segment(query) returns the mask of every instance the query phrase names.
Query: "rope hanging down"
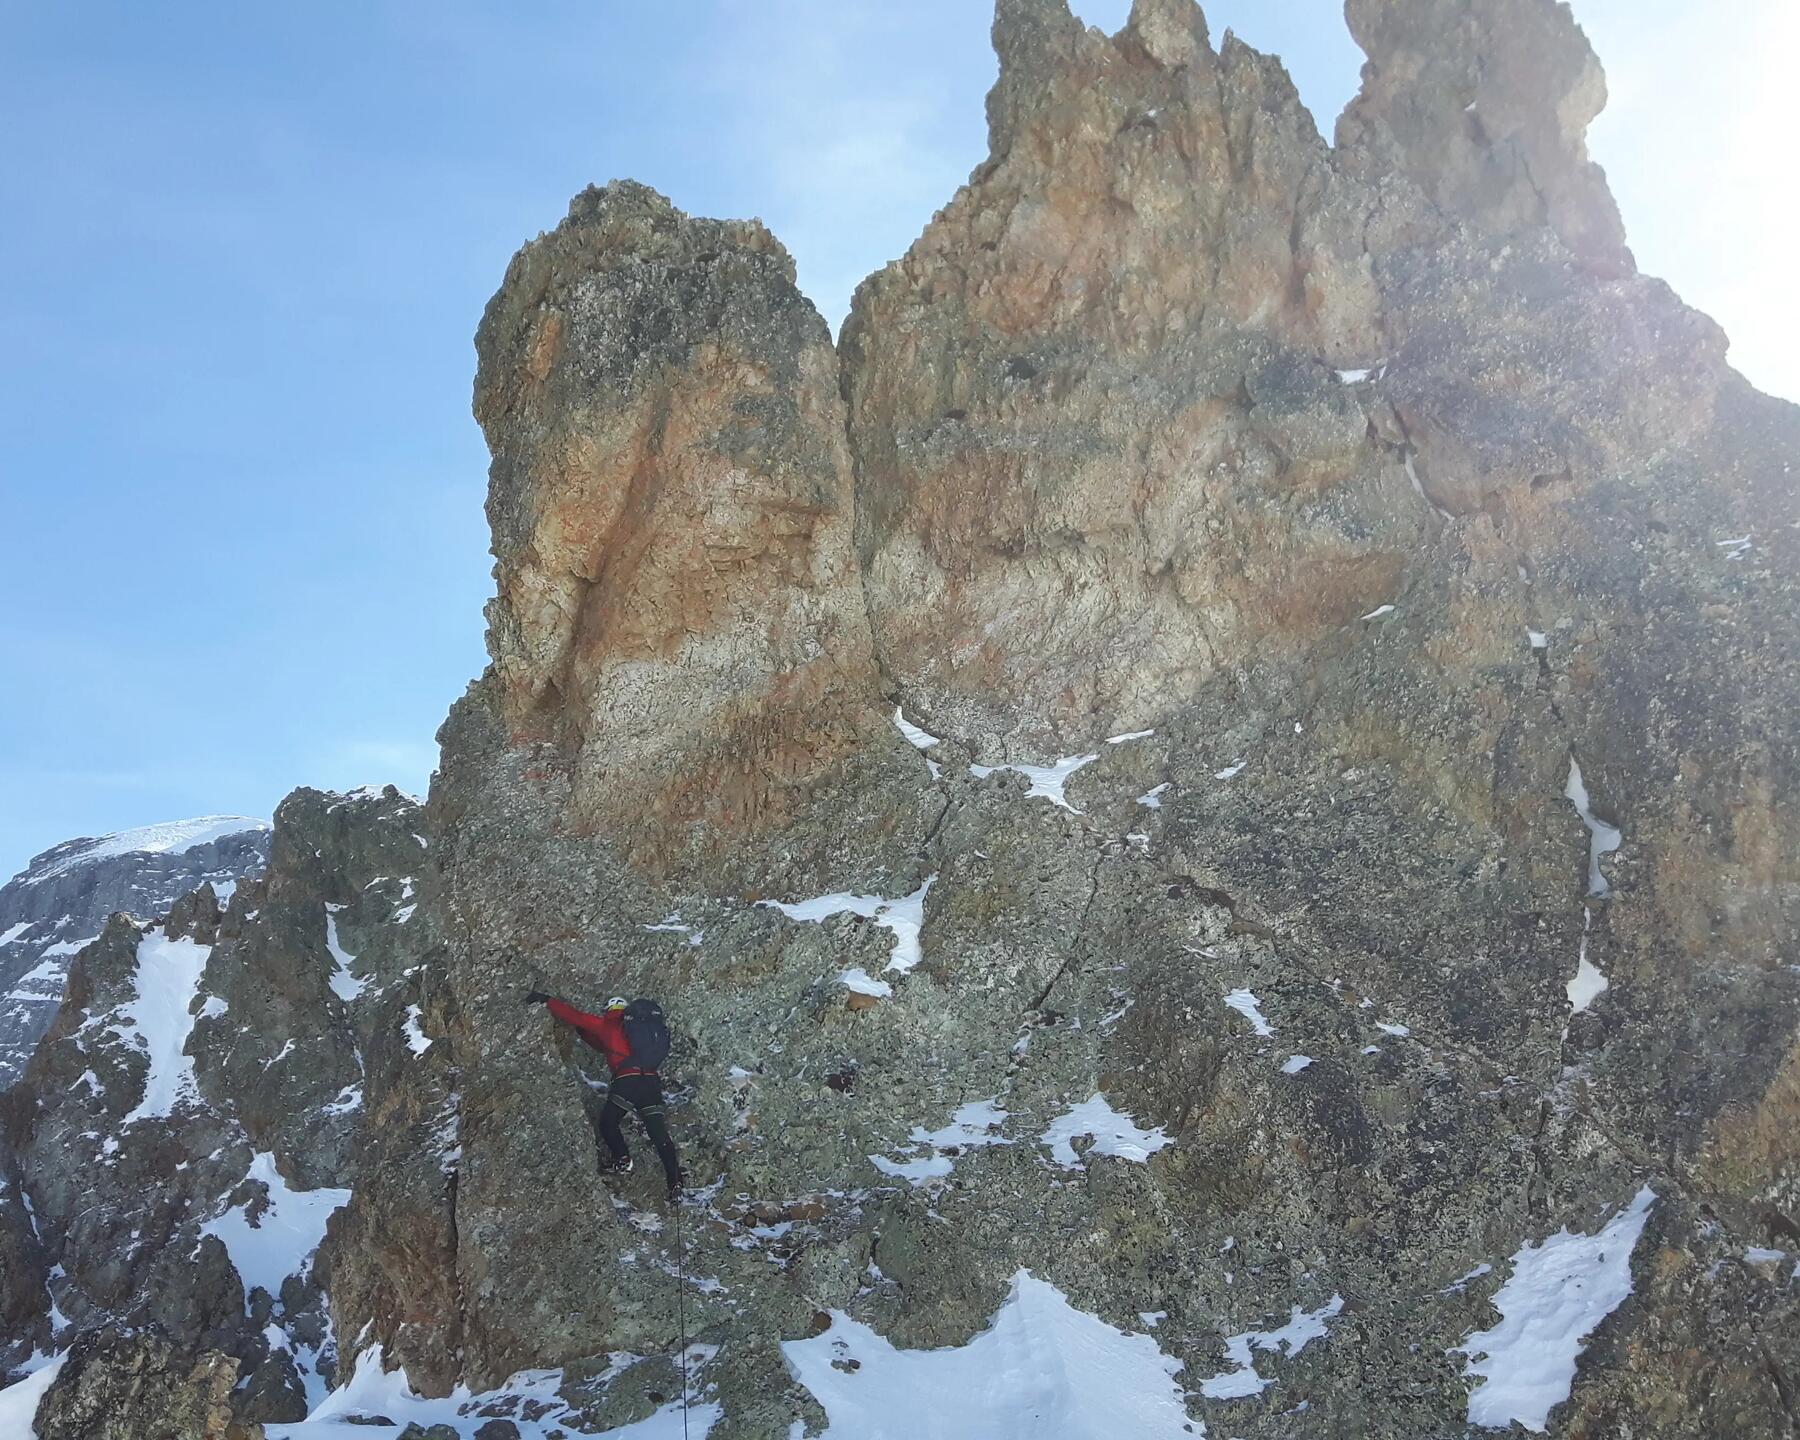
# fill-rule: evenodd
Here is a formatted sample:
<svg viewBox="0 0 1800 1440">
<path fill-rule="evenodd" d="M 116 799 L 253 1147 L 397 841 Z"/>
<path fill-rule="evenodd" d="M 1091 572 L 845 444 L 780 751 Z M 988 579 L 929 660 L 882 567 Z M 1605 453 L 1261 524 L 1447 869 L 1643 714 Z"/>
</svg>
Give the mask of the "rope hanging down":
<svg viewBox="0 0 1800 1440">
<path fill-rule="evenodd" d="M 674 1231 L 677 1249 L 676 1277 L 677 1281 L 678 1319 L 680 1343 L 679 1361 L 683 1428 L 683 1440 L 688 1440 L 688 1426 L 689 1396 L 687 1366 L 688 1361 L 685 1322 L 685 1257 L 681 1229 L 681 1204 L 678 1196 L 674 1202 Z"/>
</svg>

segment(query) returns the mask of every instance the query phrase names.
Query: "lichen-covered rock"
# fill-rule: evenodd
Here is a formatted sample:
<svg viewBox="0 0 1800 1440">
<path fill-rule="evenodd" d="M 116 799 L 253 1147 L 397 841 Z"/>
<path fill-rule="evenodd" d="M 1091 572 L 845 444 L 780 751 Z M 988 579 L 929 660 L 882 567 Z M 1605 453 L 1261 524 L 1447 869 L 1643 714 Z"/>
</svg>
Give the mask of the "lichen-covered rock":
<svg viewBox="0 0 1800 1440">
<path fill-rule="evenodd" d="M 38 1440 L 261 1440 L 261 1426 L 244 1426 L 233 1419 L 230 1396 L 237 1373 L 237 1361 L 218 1352 L 184 1353 L 157 1334 L 121 1335 L 96 1331 L 77 1341 L 40 1405 L 35 1423 Z"/>
<path fill-rule="evenodd" d="M 8 1312 L 10 1360 L 81 1331 L 148 1322 L 239 1365 L 242 1420 L 277 1420 L 324 1380 L 378 1360 L 496 1433 L 634 1425 L 687 1400 L 718 1409 L 712 1440 L 782 1440 L 831 1420 L 783 1347 L 857 1321 L 900 1348 L 941 1350 L 992 1330 L 1022 1271 L 1175 1360 L 1193 1427 L 1245 1437 L 1454 1434 L 1495 1414 L 1475 1364 L 1522 1274 L 1579 1252 L 1590 1268 L 1548 1288 L 1591 1309 L 1553 1319 L 1573 1379 L 1545 1416 L 1501 1415 L 1570 1434 L 1779 1436 L 1792 1430 L 1800 1220 L 1800 787 L 1792 701 L 1800 691 L 1800 414 L 1733 375 L 1717 328 L 1635 271 L 1581 135 L 1603 92 L 1568 11 L 1538 0 L 1351 0 L 1365 86 L 1327 147 L 1276 61 L 1210 34 L 1191 0 L 1138 0 L 1117 36 L 1081 26 L 1063 0 L 999 0 L 990 156 L 904 258 L 862 287 L 835 358 L 778 245 L 757 225 L 691 220 L 629 183 L 583 193 L 560 228 L 522 250 L 482 324 L 476 407 L 494 452 L 492 665 L 447 719 L 431 802 L 300 792 L 281 808 L 269 871 L 219 912 L 203 892 L 150 928 L 122 917 L 76 960 L 65 1007 L 7 1108 L 19 1204 L 0 1187 L 0 1272 L 34 1290 Z M 610 994 L 656 994 L 672 1019 L 668 1109 L 691 1189 L 672 1214 L 640 1136 L 631 1176 L 597 1175 L 598 1061 L 522 996 L 536 988 L 596 1007 Z M 186 1008 L 194 1083 L 163 1116 L 137 1115 L 168 1077 L 125 1022 L 151 946 L 211 945 Z M 258 1285 L 213 1231 L 326 1186 L 348 1194 L 307 1266 Z"/>
<path fill-rule="evenodd" d="M 1601 273 L 1628 274 L 1633 266 L 1619 213 L 1600 169 L 1588 159 L 1584 132 L 1606 103 L 1605 79 L 1598 61 L 1567 4 L 1554 0 L 1488 0 L 1484 3 L 1444 5 L 1431 0 L 1347 0 L 1345 12 L 1352 34 L 1367 55 L 1360 95 L 1340 119 L 1337 136 L 1346 169 L 1400 173 L 1426 193 L 1437 208 L 1497 239 L 1528 236 L 1547 226 L 1583 264 Z"/>
<path fill-rule="evenodd" d="M 426 846 L 419 807 L 392 789 L 340 797 L 300 790 L 278 810 L 268 874 L 241 884 L 223 912 L 208 884 L 177 902 L 159 922 L 119 915 L 72 960 L 65 1000 L 19 1086 L 9 1094 L 0 1211 L 10 1306 L 0 1317 L 0 1353 L 13 1359 L 69 1346 L 79 1336 L 153 1330 L 184 1354 L 223 1353 L 243 1372 L 235 1411 L 246 1423 L 303 1417 L 308 1389 L 333 1373 L 334 1346 L 322 1289 L 330 1270 L 310 1253 L 348 1196 L 363 1130 L 364 1057 L 403 1048 L 409 1002 L 431 981 L 434 918 L 417 912 Z"/>
<path fill-rule="evenodd" d="M 475 407 L 494 454 L 489 504 L 498 592 L 488 611 L 497 703 L 509 729 L 553 742 L 572 756 L 574 823 L 607 826 L 647 856 L 714 847 L 737 831 L 764 831 L 789 819 L 800 795 L 879 727 L 872 653 L 851 547 L 851 478 L 834 357 L 825 323 L 795 287 L 792 260 L 760 224 L 690 220 L 647 188 L 624 181 L 577 196 L 564 223 L 521 250 L 481 323 Z"/>
<path fill-rule="evenodd" d="M 21 1185 L 17 1160 L 4 1136 L 0 1134 L 0 1372 L 4 1372 L 39 1349 L 48 1349 L 49 1327 L 48 1265 L 27 1196 Z"/>
<path fill-rule="evenodd" d="M 186 894 L 205 884 L 224 894 L 240 880 L 261 872 L 268 856 L 268 823 L 237 817 L 204 817 L 100 837 L 67 841 L 35 857 L 27 868 L 0 889 L 0 1088 L 18 1081 L 37 1043 L 57 1013 L 71 957 L 99 934 L 110 915 L 121 910 L 145 918 L 161 915 Z"/>
<path fill-rule="evenodd" d="M 795 783 L 780 821 L 758 835 L 721 826 L 673 867 L 661 817 L 594 810 L 582 757 L 640 747 L 631 719 L 579 687 L 525 684 L 564 662 L 493 629 L 495 669 L 452 714 L 433 802 L 451 963 L 443 1013 L 461 1121 L 455 1190 L 420 1232 L 457 1267 L 456 1314 L 427 1266 L 390 1266 L 377 1326 L 387 1356 L 447 1387 L 453 1334 L 475 1382 L 554 1362 L 604 1424 L 644 1418 L 667 1392 L 650 1362 L 578 1381 L 579 1356 L 667 1351 L 673 1239 L 636 1180 L 604 1193 L 593 1176 L 591 1067 L 518 993 L 657 993 L 677 1024 L 675 1126 L 703 1195 L 685 1240 L 695 1331 L 718 1348 L 701 1377 L 732 1436 L 775 1436 L 822 1419 L 772 1347 L 842 1307 L 902 1346 L 958 1345 L 986 1327 L 1023 1266 L 1119 1326 L 1162 1310 L 1161 1342 L 1198 1380 L 1230 1372 L 1225 1336 L 1264 1332 L 1293 1311 L 1358 1317 L 1281 1367 L 1278 1392 L 1204 1415 L 1246 1436 L 1317 1426 L 1432 1434 L 1462 1420 L 1469 1390 L 1455 1347 L 1484 1327 L 1509 1256 L 1563 1225 L 1584 1235 L 1650 1181 L 1656 1246 L 1700 1246 L 1705 1202 L 1740 1247 L 1780 1234 L 1796 1156 L 1783 1130 L 1800 993 L 1771 946 L 1795 930 L 1790 697 L 1799 686 L 1786 461 L 1800 446 L 1793 409 L 1755 397 L 1728 371 L 1718 330 L 1633 269 L 1581 135 L 1601 95 L 1585 40 L 1553 6 L 1354 7 L 1372 62 L 1334 150 L 1321 140 L 1277 63 L 1228 38 L 1217 50 L 1188 0 L 1140 0 L 1116 37 L 1081 26 L 1061 0 L 1000 0 L 990 156 L 910 251 L 860 290 L 841 345 L 860 581 L 883 687 L 939 740 L 898 786 L 891 766 Z M 683 315 L 590 362 L 624 396 L 705 379 L 742 331 L 687 238 L 706 225 L 671 217 L 653 245 L 632 224 L 594 225 L 581 264 L 634 276 L 607 337 L 642 310 Z M 1612 1320 L 1577 1382 L 1571 1413 L 1649 1420 L 1669 1403 L 1626 1350 L 1633 1332 L 1670 1354 L 1727 1300 L 1720 1271 L 1696 1269 Z M 578 405 L 553 388 L 532 412 L 529 355 L 583 356 L 548 325 L 478 401 L 493 446 L 502 620 L 514 599 L 519 467 Z M 1777 1433 L 1781 1386 L 1748 1379 L 1730 1402 L 1750 1433 Z M 1792 1324 L 1792 1302 L 1769 1287 L 1728 1348 Z M 400 1167 L 357 1211 L 431 1188 Z M 532 294 L 528 250 L 486 322 Z M 641 466 L 629 436 L 577 467 Z M 674 653 L 684 683 L 716 683 L 705 654 Z M 707 592 L 695 567 L 668 596 Z"/>
<path fill-rule="evenodd" d="M 1005 0 L 994 23 L 1002 73 L 988 104 L 993 153 L 906 255 L 862 286 L 844 331 L 845 382 L 858 475 L 857 540 L 881 664 L 929 723 L 984 743 L 984 757 L 1040 761 L 1104 734 L 1159 724 L 1248 650 L 1293 652 L 1382 602 L 1418 537 L 1418 519 L 1366 480 L 1387 468 L 1356 396 L 1329 367 L 1372 364 L 1386 349 L 1365 225 L 1381 198 L 1342 176 L 1281 66 L 1232 39 L 1215 53 L 1195 5 L 1141 2 L 1116 38 L 1083 27 L 1058 0 Z"/>
</svg>

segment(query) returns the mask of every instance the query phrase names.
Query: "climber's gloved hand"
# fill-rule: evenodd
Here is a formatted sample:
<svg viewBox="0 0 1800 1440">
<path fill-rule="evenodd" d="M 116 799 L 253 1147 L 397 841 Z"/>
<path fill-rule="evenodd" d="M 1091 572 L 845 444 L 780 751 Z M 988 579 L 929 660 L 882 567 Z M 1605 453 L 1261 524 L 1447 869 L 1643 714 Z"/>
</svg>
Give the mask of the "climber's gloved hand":
<svg viewBox="0 0 1800 1440">
<path fill-rule="evenodd" d="M 524 997 L 524 1003 L 529 1004 L 545 1004 L 553 997 L 544 992 L 535 989 L 527 992 Z"/>
</svg>

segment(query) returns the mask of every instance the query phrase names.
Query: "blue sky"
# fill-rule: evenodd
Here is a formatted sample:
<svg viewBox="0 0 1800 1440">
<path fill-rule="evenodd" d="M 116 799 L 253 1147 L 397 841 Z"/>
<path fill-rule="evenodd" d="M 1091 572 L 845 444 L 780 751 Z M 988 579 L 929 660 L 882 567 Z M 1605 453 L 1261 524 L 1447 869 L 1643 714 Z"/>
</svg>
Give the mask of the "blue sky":
<svg viewBox="0 0 1800 1440">
<path fill-rule="evenodd" d="M 474 324 L 518 244 L 557 221 L 579 187 L 624 175 L 646 180 L 694 213 L 761 216 L 796 254 L 802 285 L 835 324 L 861 276 L 898 255 L 986 152 L 982 100 L 993 74 L 985 0 L 711 0 L 467 3 L 463 0 L 320 0 L 304 5 L 0 1 L 0 436 L 0 877 L 61 838 L 212 811 L 266 815 L 291 787 L 390 781 L 423 791 L 445 709 L 484 663 L 480 607 L 490 591 L 483 506 L 486 454 L 468 411 Z M 1614 83 L 1615 109 L 1595 130 L 1642 264 L 1727 323 L 1742 366 L 1767 389 L 1800 396 L 1786 243 L 1797 227 L 1786 140 L 1799 118 L 1784 72 L 1800 41 L 1799 8 L 1774 0 L 1701 7 L 1679 0 L 1576 0 Z M 1328 134 L 1361 65 L 1332 0 L 1216 0 L 1208 19 L 1283 57 Z M 1084 19 L 1114 28 L 1129 0 L 1076 0 Z"/>
</svg>

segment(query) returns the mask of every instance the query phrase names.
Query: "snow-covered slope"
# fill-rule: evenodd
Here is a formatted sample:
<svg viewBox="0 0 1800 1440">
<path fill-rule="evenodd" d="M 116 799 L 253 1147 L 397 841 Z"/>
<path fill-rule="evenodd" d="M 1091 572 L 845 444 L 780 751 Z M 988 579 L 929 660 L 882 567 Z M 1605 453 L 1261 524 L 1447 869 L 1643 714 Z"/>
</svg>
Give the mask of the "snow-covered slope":
<svg viewBox="0 0 1800 1440">
<path fill-rule="evenodd" d="M 224 898 L 239 880 L 261 872 L 268 855 L 269 823 L 252 817 L 213 815 L 150 825 L 103 836 L 72 839 L 44 852 L 0 890 L 0 1088 L 15 1081 L 61 999 L 70 958 L 101 932 L 108 915 L 121 910 L 146 918 L 159 915 L 182 895 L 209 881 Z"/>
<path fill-rule="evenodd" d="M 136 854 L 180 855 L 233 836 L 270 830 L 267 821 L 244 816 L 216 815 L 146 825 L 96 838 L 80 838 L 68 841 L 39 856 L 19 879 L 24 884 L 37 885 L 73 869 L 105 859 Z"/>
</svg>

